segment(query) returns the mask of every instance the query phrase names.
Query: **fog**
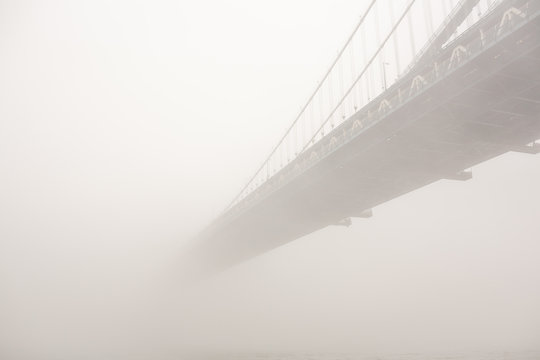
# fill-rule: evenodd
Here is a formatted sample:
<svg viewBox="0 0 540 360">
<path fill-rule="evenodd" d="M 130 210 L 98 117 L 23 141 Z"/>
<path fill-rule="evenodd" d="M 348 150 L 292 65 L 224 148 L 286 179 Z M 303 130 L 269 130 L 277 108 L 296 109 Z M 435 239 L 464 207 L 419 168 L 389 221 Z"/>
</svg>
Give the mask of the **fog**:
<svg viewBox="0 0 540 360">
<path fill-rule="evenodd" d="M 0 359 L 180 359 L 193 352 L 352 352 L 366 354 L 540 351 L 540 164 L 538 156 L 509 153 L 473 168 L 474 178 L 466 182 L 440 181 L 375 208 L 373 218 L 354 220 L 351 228 L 328 227 L 188 287 L 180 281 L 181 253 L 194 236 L 219 214 L 282 134 L 365 8 L 367 1 L 195 1 L 5 1 L 0 2 L 0 303 Z"/>
</svg>

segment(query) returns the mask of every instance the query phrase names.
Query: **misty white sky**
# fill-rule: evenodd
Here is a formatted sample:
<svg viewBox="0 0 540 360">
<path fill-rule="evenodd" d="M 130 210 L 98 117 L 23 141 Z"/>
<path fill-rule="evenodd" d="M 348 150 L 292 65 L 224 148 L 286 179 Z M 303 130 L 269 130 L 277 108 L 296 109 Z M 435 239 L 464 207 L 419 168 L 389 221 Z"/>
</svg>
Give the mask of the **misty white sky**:
<svg viewBox="0 0 540 360">
<path fill-rule="evenodd" d="M 416 351 L 535 349 L 540 348 L 540 157 L 510 153 L 473 169 L 474 180 L 466 182 L 439 182 L 374 209 L 374 218 L 355 221 L 351 228 L 327 228 L 223 274 L 211 284 L 189 291 L 175 287 L 175 260 L 181 245 L 217 215 L 244 183 L 293 118 L 366 7 L 366 1 L 216 1 L 1 1 L 0 9 L 0 359 L 37 354 L 75 359 L 88 355 L 148 353 L 189 345 L 203 348 L 352 350 L 373 353 Z"/>
</svg>

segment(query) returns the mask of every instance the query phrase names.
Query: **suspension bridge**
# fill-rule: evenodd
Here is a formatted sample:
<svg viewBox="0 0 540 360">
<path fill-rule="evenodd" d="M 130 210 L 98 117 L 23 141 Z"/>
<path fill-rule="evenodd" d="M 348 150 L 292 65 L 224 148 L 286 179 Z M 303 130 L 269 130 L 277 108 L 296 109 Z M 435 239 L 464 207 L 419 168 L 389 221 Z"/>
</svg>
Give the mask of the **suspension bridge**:
<svg viewBox="0 0 540 360">
<path fill-rule="evenodd" d="M 510 151 L 535 154 L 540 147 L 535 141 L 540 138 L 540 0 L 443 0 L 435 2 L 428 0 L 374 0 L 369 3 L 354 30 L 322 79 L 284 135 L 222 214 L 200 233 L 196 240 L 196 250 L 215 266 L 224 267 L 250 258 L 327 226 L 351 224 L 351 217 L 370 217 L 373 207 L 441 179 L 470 180 L 472 166 Z"/>
</svg>

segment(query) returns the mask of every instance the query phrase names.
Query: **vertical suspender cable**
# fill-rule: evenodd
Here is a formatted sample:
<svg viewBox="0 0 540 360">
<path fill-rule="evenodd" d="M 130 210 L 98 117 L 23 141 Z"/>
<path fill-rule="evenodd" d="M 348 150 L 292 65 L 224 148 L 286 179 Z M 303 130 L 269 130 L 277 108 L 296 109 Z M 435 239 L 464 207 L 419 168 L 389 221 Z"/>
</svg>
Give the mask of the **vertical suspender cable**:
<svg viewBox="0 0 540 360">
<path fill-rule="evenodd" d="M 294 151 L 294 155 L 295 157 L 297 153 L 298 155 L 298 124 L 296 124 L 294 128 L 294 148 L 293 146 Z M 305 116 L 304 114 L 304 118 L 305 120 Z"/>
<path fill-rule="evenodd" d="M 355 41 L 353 41 L 350 46 L 350 50 L 351 70 L 351 76 L 353 80 L 356 72 L 355 65 L 354 43 L 354 42 Z M 354 90 L 353 88 L 353 93 L 352 97 L 351 108 L 352 113 L 355 113 L 357 108 L 356 104 L 357 98 L 357 90 L 356 86 Z"/>
<path fill-rule="evenodd" d="M 319 126 L 322 122 L 324 111 L 324 104 L 323 93 L 321 90 L 321 92 L 319 95 L 319 119 L 318 124 Z M 314 133 L 315 127 L 312 132 L 313 135 L 315 132 Z"/>
<path fill-rule="evenodd" d="M 433 33 L 433 16 L 432 12 L 431 3 L 432 0 L 424 0 L 424 16 L 426 25 L 426 29 L 428 33 L 428 39 Z"/>
<path fill-rule="evenodd" d="M 395 31 L 393 35 L 394 56 L 395 60 L 394 58 L 396 69 L 396 76 L 399 76 L 400 72 L 399 50 L 398 45 L 399 44 L 398 37 L 399 31 Z M 389 3 L 389 12 L 392 25 L 395 21 L 395 17 L 393 7 L 391 3 Z"/>
<path fill-rule="evenodd" d="M 339 63 L 339 69 L 340 93 L 340 97 L 343 97 L 344 91 L 343 69 L 343 59 L 341 59 L 341 60 Z M 342 117 L 344 117 L 344 109 L 342 106 L 341 109 Z M 338 122 L 340 121 L 338 118 Z"/>
<path fill-rule="evenodd" d="M 382 88 L 382 87 L 384 83 L 384 70 L 385 72 L 384 66 L 385 58 L 384 60 L 385 47 L 383 47 L 380 52 L 379 57 L 378 55 L 379 74 L 381 87 L 378 88 Z M 378 47 L 380 44 L 380 22 L 377 20 L 379 19 L 378 12 L 378 4 L 376 4 L 375 8 L 375 12 L 376 16 L 375 15 L 376 22 L 375 27 L 376 41 Z M 376 86 L 376 92 L 373 96 L 377 96 L 379 90 Z"/>
<path fill-rule="evenodd" d="M 328 82 L 329 88 L 328 86 L 329 102 L 329 108 L 332 108 L 333 106 L 333 83 L 332 72 L 328 77 Z M 324 128 L 322 134 L 324 135 Z M 323 121 L 323 118 L 321 118 L 321 121 Z"/>
<path fill-rule="evenodd" d="M 289 160 L 290 150 L 290 141 L 291 135 L 290 137 L 291 132 L 290 134 L 289 132 L 289 136 L 286 137 L 285 142 L 285 165 L 288 164 Z"/>
<path fill-rule="evenodd" d="M 361 40 L 363 45 L 362 50 L 363 60 L 363 64 L 364 66 L 368 63 L 366 47 L 367 47 L 366 40 L 366 35 L 364 27 L 360 30 L 361 34 Z M 366 104 L 370 99 L 370 93 L 369 78 L 367 75 L 365 79 L 366 89 Z"/>
<path fill-rule="evenodd" d="M 414 32 L 412 20 L 412 16 L 410 12 L 408 12 L 407 17 L 408 26 L 409 30 L 410 41 L 411 49 L 411 58 L 414 58 L 416 54 L 416 50 L 414 38 Z"/>
<path fill-rule="evenodd" d="M 443 0 L 441 3 L 442 3 L 442 8 L 444 17 L 445 19 L 448 15 L 448 11 L 446 1 Z"/>
</svg>

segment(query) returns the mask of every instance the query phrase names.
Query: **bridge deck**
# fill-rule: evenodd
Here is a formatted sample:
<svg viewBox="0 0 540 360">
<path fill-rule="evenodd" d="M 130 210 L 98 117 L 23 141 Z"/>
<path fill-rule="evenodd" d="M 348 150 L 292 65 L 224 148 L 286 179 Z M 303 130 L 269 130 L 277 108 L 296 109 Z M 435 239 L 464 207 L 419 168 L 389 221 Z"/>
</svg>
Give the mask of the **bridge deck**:
<svg viewBox="0 0 540 360">
<path fill-rule="evenodd" d="M 474 165 L 513 150 L 535 151 L 524 146 L 540 138 L 540 3 L 536 1 L 508 1 L 506 7 L 499 9 L 444 48 L 432 63 L 414 71 L 329 134 L 255 192 L 218 219 L 200 235 L 198 242 L 201 250 L 222 267 L 249 258 L 307 234 L 350 217 L 363 216 L 365 211 L 401 195 L 441 179 L 466 179 L 469 174 L 462 172 Z"/>
</svg>

